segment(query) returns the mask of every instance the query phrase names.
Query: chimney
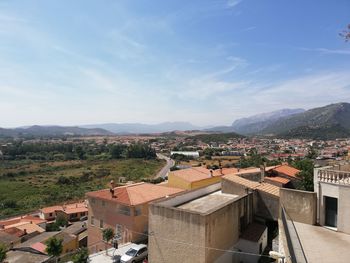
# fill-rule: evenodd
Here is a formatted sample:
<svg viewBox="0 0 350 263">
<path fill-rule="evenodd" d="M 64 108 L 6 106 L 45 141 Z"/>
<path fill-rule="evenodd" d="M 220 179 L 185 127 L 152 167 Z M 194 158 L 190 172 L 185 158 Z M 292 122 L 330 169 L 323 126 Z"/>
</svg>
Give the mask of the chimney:
<svg viewBox="0 0 350 263">
<path fill-rule="evenodd" d="M 265 172 L 265 165 L 261 165 L 260 167 L 261 175 L 260 179 L 260 183 L 264 182 Z"/>
<path fill-rule="evenodd" d="M 25 229 L 23 229 L 24 235 L 27 235 L 27 230 Z"/>
<path fill-rule="evenodd" d="M 114 189 L 115 187 L 114 180 L 111 180 L 110 183 L 110 188 L 111 198 L 116 198 L 116 196 L 114 194 Z"/>
<path fill-rule="evenodd" d="M 212 178 L 213 176 L 213 170 L 210 170 L 210 174 Z"/>
</svg>

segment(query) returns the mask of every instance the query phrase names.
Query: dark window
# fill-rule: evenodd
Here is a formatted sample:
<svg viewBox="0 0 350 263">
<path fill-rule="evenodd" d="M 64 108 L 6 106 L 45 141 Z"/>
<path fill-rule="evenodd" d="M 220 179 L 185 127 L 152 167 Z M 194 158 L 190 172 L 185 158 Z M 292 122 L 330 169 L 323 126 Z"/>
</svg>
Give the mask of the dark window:
<svg viewBox="0 0 350 263">
<path fill-rule="evenodd" d="M 337 227 L 337 217 L 338 205 L 337 198 L 336 198 L 325 196 L 325 223 L 327 226 L 336 227 Z"/>
</svg>

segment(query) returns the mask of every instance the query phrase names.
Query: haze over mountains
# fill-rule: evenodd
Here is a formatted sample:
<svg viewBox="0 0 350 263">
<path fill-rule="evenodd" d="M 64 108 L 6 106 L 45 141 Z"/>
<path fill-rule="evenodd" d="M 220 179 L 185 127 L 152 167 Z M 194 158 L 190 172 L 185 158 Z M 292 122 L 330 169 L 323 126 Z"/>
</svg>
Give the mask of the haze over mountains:
<svg viewBox="0 0 350 263">
<path fill-rule="evenodd" d="M 53 136 L 76 135 L 99 135 L 161 133 L 176 131 L 185 131 L 202 130 L 206 132 L 235 133 L 246 135 L 256 135 L 293 138 L 307 138 L 332 139 L 350 136 L 350 103 L 337 103 L 321 107 L 308 110 L 300 109 L 286 109 L 255 115 L 248 117 L 235 120 L 231 126 L 221 126 L 212 128 L 195 126 L 187 122 L 168 122 L 156 124 L 128 123 L 115 123 L 97 124 L 77 126 L 35 126 L 6 129 L 0 128 L 0 136 L 5 137 L 32 136 Z"/>
</svg>

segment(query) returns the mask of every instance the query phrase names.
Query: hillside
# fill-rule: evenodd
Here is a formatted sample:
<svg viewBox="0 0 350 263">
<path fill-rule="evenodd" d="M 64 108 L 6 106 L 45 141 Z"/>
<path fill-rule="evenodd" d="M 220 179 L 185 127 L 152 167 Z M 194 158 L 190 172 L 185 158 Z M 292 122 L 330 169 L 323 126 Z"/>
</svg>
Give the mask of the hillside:
<svg viewBox="0 0 350 263">
<path fill-rule="evenodd" d="M 338 104 L 333 104 L 322 107 L 311 109 L 307 111 L 287 117 L 278 120 L 266 127 L 261 133 L 264 134 L 269 134 L 277 136 L 290 137 L 317 138 L 325 138 L 330 139 L 342 137 L 346 137 L 350 135 L 350 103 L 336 103 Z"/>
<path fill-rule="evenodd" d="M 157 133 L 170 132 L 178 130 L 178 131 L 195 130 L 201 129 L 201 127 L 195 126 L 190 123 L 186 122 L 163 122 L 165 123 L 154 124 L 132 123 L 111 123 L 99 124 L 83 125 L 79 127 L 86 128 L 101 128 L 117 134 L 136 134 L 153 133 Z"/>
<path fill-rule="evenodd" d="M 20 137 L 25 136 L 23 137 L 30 136 L 55 136 L 76 135 L 81 136 L 85 135 L 89 136 L 94 135 L 112 135 L 113 133 L 103 129 L 97 128 L 91 129 L 75 127 L 55 126 L 40 126 L 36 125 L 25 128 L 20 128 L 8 129 L 0 128 L 0 137 Z"/>
<path fill-rule="evenodd" d="M 278 120 L 283 118 L 289 116 L 296 114 L 301 113 L 305 111 L 304 109 L 282 109 L 276 111 L 265 113 L 259 114 L 244 118 L 239 119 L 233 122 L 232 127 L 235 132 L 243 134 L 254 134 L 259 133 L 271 124 Z"/>
</svg>

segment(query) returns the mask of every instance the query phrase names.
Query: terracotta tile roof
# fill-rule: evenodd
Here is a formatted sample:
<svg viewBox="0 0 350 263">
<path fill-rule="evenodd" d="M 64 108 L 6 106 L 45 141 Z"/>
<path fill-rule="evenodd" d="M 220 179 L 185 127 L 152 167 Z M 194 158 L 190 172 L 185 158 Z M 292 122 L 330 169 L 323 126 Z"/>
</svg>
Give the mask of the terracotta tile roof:
<svg viewBox="0 0 350 263">
<path fill-rule="evenodd" d="M 85 203 L 76 203 L 74 204 L 64 205 L 61 211 L 62 211 L 67 214 L 79 213 L 86 212 L 87 214 L 88 210 L 88 209 Z"/>
<path fill-rule="evenodd" d="M 62 207 L 63 206 L 51 206 L 49 207 L 45 207 L 39 210 L 43 213 L 48 214 L 53 213 L 57 210 L 63 210 Z"/>
<path fill-rule="evenodd" d="M 18 224 L 23 224 L 28 223 L 39 224 L 44 223 L 47 221 L 38 217 L 30 216 L 23 216 L 21 217 L 17 217 L 1 221 L 0 220 L 0 225 L 1 225 L 5 228 L 10 228 Z"/>
<path fill-rule="evenodd" d="M 287 176 L 294 177 L 295 179 L 296 175 L 301 171 L 297 169 L 288 165 L 280 165 L 273 169 L 272 170 L 278 173 L 279 173 L 283 174 Z"/>
<path fill-rule="evenodd" d="M 249 188 L 252 189 L 257 189 L 257 190 L 277 196 L 279 196 L 279 187 L 265 182 L 261 183 L 254 181 L 253 181 L 246 179 L 234 174 L 230 174 L 232 175 L 227 175 L 222 178 L 224 178 L 233 182 Z"/>
<path fill-rule="evenodd" d="M 240 169 L 238 173 L 238 171 L 234 174 L 238 175 L 243 174 L 258 173 L 262 173 L 261 172 L 260 168 L 247 168 L 245 169 Z"/>
<path fill-rule="evenodd" d="M 211 174 L 210 172 L 211 170 L 204 167 L 192 167 L 190 168 L 184 169 L 171 172 L 168 176 L 175 176 L 180 178 L 188 182 L 194 182 L 206 179 L 211 178 Z M 236 168 L 221 168 L 223 169 L 219 169 L 213 170 L 213 176 L 221 176 L 237 172 L 239 170 Z"/>
<path fill-rule="evenodd" d="M 45 229 L 42 228 L 35 224 L 27 223 L 26 224 L 22 224 L 15 227 L 23 231 L 26 230 L 27 233 L 30 234 L 34 232 L 38 232 L 41 233 L 45 232 Z"/>
<path fill-rule="evenodd" d="M 111 194 L 109 189 L 106 189 L 98 191 L 90 192 L 86 194 L 89 197 L 111 201 L 131 206 L 132 205 L 137 205 L 147 203 L 157 199 L 162 198 L 166 196 L 171 195 L 184 191 L 181 189 L 147 183 L 138 183 L 136 184 L 128 185 L 114 188 L 114 194 L 115 198 L 112 198 Z"/>
<path fill-rule="evenodd" d="M 11 228 L 4 229 L 3 231 L 11 235 L 14 235 L 18 237 L 23 237 L 21 236 L 25 235 L 25 232 L 15 227 L 11 227 Z"/>
<path fill-rule="evenodd" d="M 47 254 L 46 250 L 47 246 L 45 244 L 38 242 L 33 244 L 32 243 L 31 248 L 32 248 L 42 253 Z"/>
<path fill-rule="evenodd" d="M 242 185 L 246 187 L 248 187 L 252 189 L 256 189 L 260 184 L 259 182 L 252 181 L 241 177 L 235 174 L 232 174 L 222 177 L 229 180 L 235 183 Z"/>
<path fill-rule="evenodd" d="M 274 176 L 276 177 L 267 177 L 263 178 L 266 180 L 264 181 L 270 181 L 268 180 L 276 182 L 283 184 L 286 184 L 290 182 L 290 180 L 286 178 L 278 176 Z"/>
</svg>

